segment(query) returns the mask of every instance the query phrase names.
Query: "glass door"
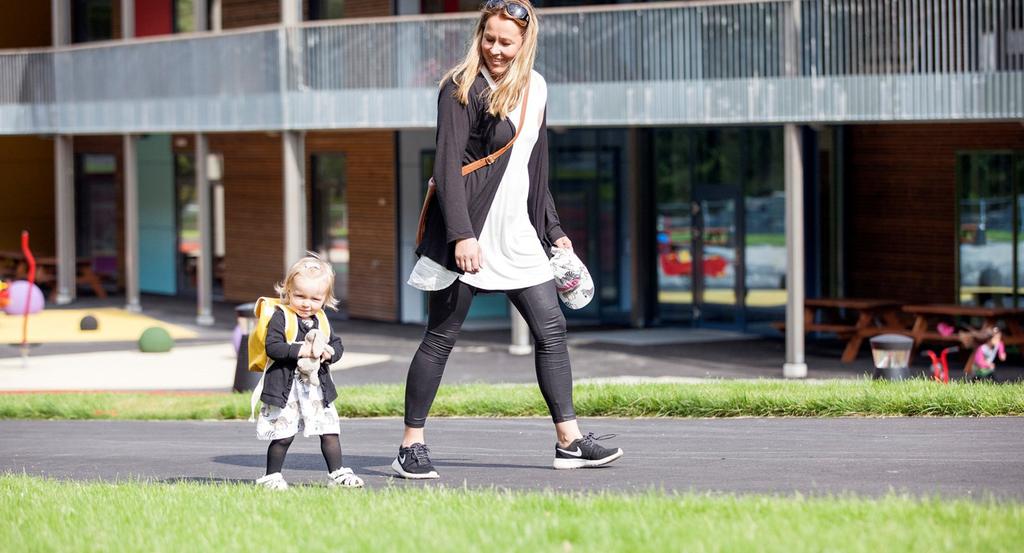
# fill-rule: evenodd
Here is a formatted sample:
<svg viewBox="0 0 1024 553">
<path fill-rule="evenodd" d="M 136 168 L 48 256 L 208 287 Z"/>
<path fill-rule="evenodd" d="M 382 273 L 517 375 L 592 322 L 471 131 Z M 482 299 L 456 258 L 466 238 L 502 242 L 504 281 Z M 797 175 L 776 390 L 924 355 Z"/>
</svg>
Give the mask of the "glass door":
<svg viewBox="0 0 1024 553">
<path fill-rule="evenodd" d="M 691 245 L 692 257 L 691 270 L 693 294 L 693 320 L 696 325 L 709 324 L 713 325 L 742 326 L 745 321 L 744 313 L 745 279 L 743 257 L 744 248 L 743 205 L 740 187 L 723 185 L 698 185 L 694 187 L 693 199 L 691 206 L 692 220 Z"/>
<path fill-rule="evenodd" d="M 347 199 L 346 168 L 346 158 L 344 154 L 336 154 L 318 153 L 311 156 L 313 183 L 313 228 L 314 248 L 322 257 L 330 262 L 335 272 L 334 294 L 339 303 L 338 308 L 342 311 L 346 310 L 348 293 L 350 251 L 349 242 L 349 213 Z"/>
<path fill-rule="evenodd" d="M 178 295 L 190 297 L 197 293 L 198 266 L 201 245 L 199 223 L 199 196 L 196 184 L 195 158 L 193 154 L 175 154 L 175 186 L 176 206 Z M 223 280 L 225 249 L 225 221 L 224 188 L 222 180 L 223 168 L 223 159 L 220 154 L 210 153 L 207 159 L 207 177 L 210 185 L 213 258 L 213 299 L 218 300 L 223 299 Z"/>
<path fill-rule="evenodd" d="M 76 185 L 76 244 L 77 256 L 90 261 L 92 270 L 106 281 L 117 282 L 119 278 L 118 224 L 120 219 L 118 208 L 118 197 L 115 179 L 117 161 L 115 156 L 107 154 L 79 154 L 77 158 Z"/>
<path fill-rule="evenodd" d="M 618 150 L 606 147 L 560 147 L 553 150 L 550 188 L 559 216 L 561 227 L 573 243 L 574 250 L 587 267 L 595 283 L 596 297 L 585 308 L 565 311 L 568 318 L 607 321 L 614 320 L 620 313 L 620 269 L 623 262 L 619 245 L 621 241 L 618 208 L 620 204 L 618 182 Z"/>
</svg>

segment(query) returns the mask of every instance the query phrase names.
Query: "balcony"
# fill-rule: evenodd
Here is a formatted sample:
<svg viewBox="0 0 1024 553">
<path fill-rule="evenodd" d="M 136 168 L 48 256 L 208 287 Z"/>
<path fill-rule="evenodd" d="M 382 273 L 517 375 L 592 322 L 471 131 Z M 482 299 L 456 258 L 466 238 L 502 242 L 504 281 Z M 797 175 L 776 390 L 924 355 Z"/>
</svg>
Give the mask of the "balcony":
<svg viewBox="0 0 1024 553">
<path fill-rule="evenodd" d="M 1024 119 L 1024 7 L 1020 0 L 808 0 L 798 3 L 781 1 L 656 4 L 541 10 L 542 29 L 537 68 L 549 83 L 549 125 L 575 126 L 668 125 L 750 123 L 971 120 Z M 0 134 L 97 133 L 311 129 L 422 128 L 434 126 L 437 79 L 465 53 L 467 36 L 475 14 L 452 16 L 397 17 L 387 20 L 351 20 L 256 28 L 250 30 L 0 53 Z"/>
</svg>

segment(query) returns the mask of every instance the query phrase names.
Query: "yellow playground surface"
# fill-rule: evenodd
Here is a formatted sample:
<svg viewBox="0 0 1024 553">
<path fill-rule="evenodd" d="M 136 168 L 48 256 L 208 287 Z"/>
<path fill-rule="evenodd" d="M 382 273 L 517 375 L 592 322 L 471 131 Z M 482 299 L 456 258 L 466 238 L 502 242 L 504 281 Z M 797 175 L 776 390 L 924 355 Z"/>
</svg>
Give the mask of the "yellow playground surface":
<svg viewBox="0 0 1024 553">
<path fill-rule="evenodd" d="M 115 308 L 97 308 L 93 309 L 56 309 L 44 310 L 28 317 L 28 343 L 133 341 L 138 339 L 144 330 L 150 327 L 162 327 L 175 339 L 197 338 L 198 334 L 186 328 L 161 321 L 152 317 Z M 0 312 L 0 343 L 16 344 L 21 342 L 23 317 Z M 80 320 L 87 315 L 93 315 L 98 320 L 98 330 L 84 331 L 79 329 Z"/>
</svg>

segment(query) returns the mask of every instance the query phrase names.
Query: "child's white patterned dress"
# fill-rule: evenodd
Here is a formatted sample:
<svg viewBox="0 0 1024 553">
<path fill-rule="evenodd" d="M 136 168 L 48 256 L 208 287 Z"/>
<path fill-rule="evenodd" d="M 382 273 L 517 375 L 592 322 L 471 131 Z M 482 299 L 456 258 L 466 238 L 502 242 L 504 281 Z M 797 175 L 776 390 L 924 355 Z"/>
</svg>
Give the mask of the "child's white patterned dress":
<svg viewBox="0 0 1024 553">
<path fill-rule="evenodd" d="M 324 407 L 322 392 L 319 387 L 314 387 L 302 382 L 295 373 L 285 408 L 264 404 L 261 407 L 256 429 L 258 440 L 275 440 L 291 437 L 302 431 L 304 437 L 317 436 L 327 434 L 340 434 L 339 416 L 332 402 Z"/>
</svg>

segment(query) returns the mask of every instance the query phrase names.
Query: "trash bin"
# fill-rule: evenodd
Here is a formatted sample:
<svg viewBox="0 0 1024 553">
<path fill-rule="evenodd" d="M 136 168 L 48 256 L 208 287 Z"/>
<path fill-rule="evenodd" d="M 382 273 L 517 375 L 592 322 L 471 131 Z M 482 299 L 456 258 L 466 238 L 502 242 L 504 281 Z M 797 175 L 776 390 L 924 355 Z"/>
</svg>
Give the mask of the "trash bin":
<svg viewBox="0 0 1024 553">
<path fill-rule="evenodd" d="M 909 364 L 911 350 L 913 346 L 913 338 L 898 334 L 883 334 L 869 339 L 875 368 L 874 373 L 874 379 L 903 380 L 910 377 Z"/>
<path fill-rule="evenodd" d="M 247 303 L 236 306 L 235 310 L 238 324 L 242 334 L 239 344 L 233 388 L 237 392 L 252 391 L 260 381 L 261 373 L 248 371 L 248 337 L 255 327 L 257 321 L 254 313 L 255 303 Z"/>
</svg>

